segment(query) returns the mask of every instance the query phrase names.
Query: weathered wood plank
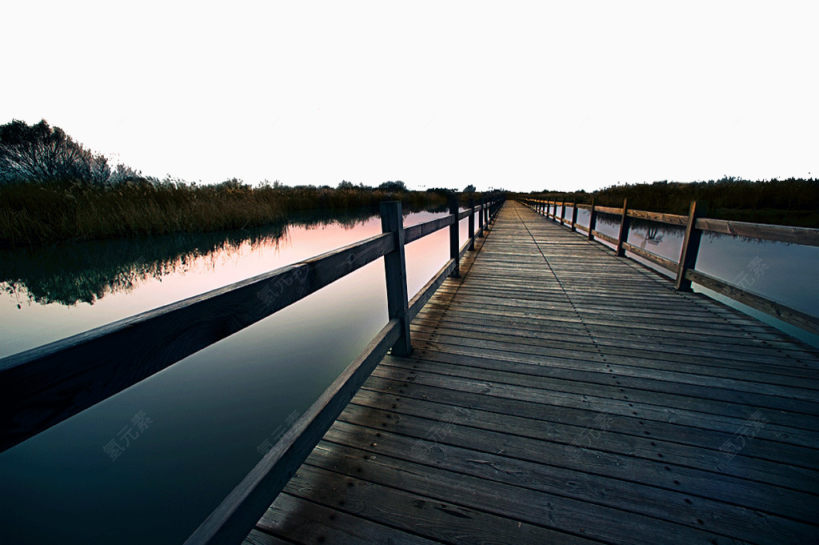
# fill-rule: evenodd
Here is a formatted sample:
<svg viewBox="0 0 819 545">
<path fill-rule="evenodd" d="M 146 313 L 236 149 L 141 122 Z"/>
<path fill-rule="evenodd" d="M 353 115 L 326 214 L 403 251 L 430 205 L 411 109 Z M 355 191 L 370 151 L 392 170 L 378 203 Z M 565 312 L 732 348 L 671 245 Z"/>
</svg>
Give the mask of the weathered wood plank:
<svg viewBox="0 0 819 545">
<path fill-rule="evenodd" d="M 628 213 L 630 217 L 677 226 L 685 226 L 687 222 L 688 217 L 683 215 L 664 213 L 653 212 L 640 210 L 629 210 Z"/>
<path fill-rule="evenodd" d="M 689 268 L 685 273 L 687 279 L 753 308 L 764 312 L 788 323 L 795 325 L 812 333 L 819 335 L 819 318 L 815 317 L 739 288 L 701 272 Z"/>
<path fill-rule="evenodd" d="M 622 245 L 624 249 L 637 255 L 651 262 L 661 266 L 673 272 L 677 271 L 679 264 L 676 262 L 653 253 L 627 242 L 623 242 Z"/>
<path fill-rule="evenodd" d="M 819 229 L 765 224 L 705 218 L 697 218 L 696 223 L 696 228 L 703 231 L 712 232 L 734 236 L 814 246 L 819 246 Z"/>
<path fill-rule="evenodd" d="M 405 242 L 408 244 L 425 236 L 451 225 L 453 222 L 453 217 L 448 215 L 424 223 L 408 227 L 405 230 Z"/>
</svg>

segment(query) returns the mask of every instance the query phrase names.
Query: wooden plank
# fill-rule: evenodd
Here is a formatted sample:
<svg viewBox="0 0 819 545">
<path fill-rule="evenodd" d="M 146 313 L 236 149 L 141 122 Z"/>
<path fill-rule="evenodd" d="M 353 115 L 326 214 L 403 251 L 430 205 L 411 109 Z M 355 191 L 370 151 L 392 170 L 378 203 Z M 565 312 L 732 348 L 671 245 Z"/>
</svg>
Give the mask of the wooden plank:
<svg viewBox="0 0 819 545">
<path fill-rule="evenodd" d="M 403 422 L 406 415 L 437 421 L 445 419 L 457 425 L 470 426 L 489 431 L 508 433 L 552 443 L 558 449 L 570 446 L 655 461 L 659 452 L 663 452 L 665 462 L 705 471 L 716 471 L 719 466 L 725 474 L 812 493 L 819 485 L 819 472 L 790 463 L 784 466 L 781 461 L 803 461 L 810 458 L 798 453 L 791 457 L 789 452 L 777 449 L 778 442 L 760 443 L 768 449 L 757 448 L 739 454 L 738 464 L 725 464 L 726 455 L 713 447 L 731 439 L 730 435 L 713 432 L 711 436 L 696 434 L 677 426 L 662 424 L 653 424 L 637 419 L 622 418 L 590 410 L 579 410 L 570 415 L 534 405 L 529 410 L 533 413 L 542 408 L 534 417 L 519 414 L 519 406 L 497 412 L 490 402 L 478 406 L 465 397 L 449 396 L 449 401 L 457 404 L 458 410 L 452 410 L 453 405 L 441 403 L 440 398 L 451 393 L 413 387 L 399 397 L 365 384 L 339 418 L 345 422 L 350 420 L 357 407 L 393 412 L 396 423 Z M 754 455 L 774 453 L 780 461 L 774 461 Z"/>
<path fill-rule="evenodd" d="M 313 544 L 318 543 L 340 543 L 354 545 L 370 545 L 374 543 L 387 543 L 397 545 L 434 545 L 438 542 L 358 516 L 283 492 L 257 523 L 257 530 L 287 539 L 287 543 Z"/>
<path fill-rule="evenodd" d="M 396 320 L 391 320 L 370 343 L 359 358 L 350 364 L 265 455 L 185 542 L 185 545 L 232 545 L 242 540 L 299 467 L 388 350 L 398 340 L 400 323 Z"/>
<path fill-rule="evenodd" d="M 819 334 L 819 318 L 810 315 L 731 285 L 726 282 L 689 268 L 686 272 L 686 278 L 690 281 L 694 282 L 746 305 L 766 313 L 790 324 L 794 325 L 814 334 Z"/>
<path fill-rule="evenodd" d="M 303 466 L 288 487 L 288 492 L 334 510 L 407 532 L 411 532 L 436 542 L 457 545 L 472 545 L 476 543 L 509 543 L 532 544 L 553 543 L 557 545 L 593 545 L 597 542 L 523 521 L 520 517 L 514 518 L 496 514 L 500 509 L 478 505 L 473 501 L 464 502 L 441 499 L 441 494 L 432 497 L 422 484 L 425 467 L 416 465 L 411 473 L 392 466 L 391 461 L 364 451 L 324 442 L 311 456 L 311 464 Z M 445 490 L 450 482 L 430 487 L 436 490 Z M 391 543 L 388 541 L 376 541 L 373 543 Z"/>
<path fill-rule="evenodd" d="M 408 244 L 423 237 L 453 224 L 453 216 L 448 215 L 427 222 L 409 227 L 405 228 L 405 243 Z"/>
<path fill-rule="evenodd" d="M 776 225 L 724 220 L 708 218 L 697 218 L 695 227 L 700 230 L 740 237 L 814 246 L 819 246 L 819 228 L 810 228 Z"/>
<path fill-rule="evenodd" d="M 621 216 L 623 211 L 622 208 L 602 206 L 596 204 L 595 208 L 595 212 L 602 213 L 614 215 Z"/>
<path fill-rule="evenodd" d="M 688 426 L 675 422 L 649 420 L 637 415 L 623 415 L 601 411 L 591 406 L 571 407 L 519 399 L 506 399 L 481 393 L 441 387 L 386 377 L 372 376 L 362 388 L 362 395 L 371 392 L 375 395 L 382 395 L 398 408 L 403 407 L 406 400 L 420 401 L 438 404 L 445 410 L 454 407 L 464 408 L 464 418 L 483 416 L 484 411 L 502 419 L 498 426 L 490 426 L 491 420 L 470 419 L 472 426 L 508 433 L 511 425 L 524 425 L 522 420 L 506 421 L 507 417 L 532 420 L 528 427 L 518 429 L 517 435 L 539 438 L 545 434 L 548 440 L 572 444 L 585 428 L 642 438 L 649 441 L 644 458 L 652 460 L 666 460 L 657 456 L 656 441 L 665 441 L 672 451 L 675 443 L 712 451 L 710 456 L 724 463 L 725 453 L 718 449 L 733 436 L 731 432 Z M 775 464 L 792 466 L 816 472 L 815 453 L 810 447 L 779 442 L 755 437 L 753 441 L 748 441 L 739 455 L 765 460 Z M 563 441 L 558 441 L 553 432 L 555 423 L 574 427 L 575 433 Z M 592 445 L 595 450 L 612 451 L 612 447 L 602 437 Z M 634 442 L 628 438 L 629 452 L 634 457 Z M 530 429 L 542 430 L 533 433 Z"/>
<path fill-rule="evenodd" d="M 517 444 L 517 437 L 511 434 L 481 431 L 473 432 L 472 428 L 453 422 L 441 437 L 429 438 L 429 429 L 437 422 L 389 411 L 383 411 L 353 406 L 340 415 L 342 420 L 329 430 L 324 440 L 395 458 L 423 464 L 482 479 L 490 483 L 498 482 L 536 491 L 622 509 L 626 518 L 630 512 L 645 515 L 672 522 L 684 521 L 695 528 L 701 525 L 696 520 L 709 520 L 709 530 L 742 539 L 758 539 L 773 543 L 803 539 L 816 531 L 811 524 L 790 521 L 780 515 L 759 513 L 748 508 L 709 498 L 699 498 L 696 506 L 685 501 L 693 488 L 700 494 L 705 486 L 713 486 L 716 498 L 737 479 L 728 478 L 725 482 L 714 482 L 708 473 L 674 467 L 674 476 L 664 475 L 663 462 L 645 461 L 635 463 L 628 457 L 627 479 L 619 479 L 608 475 L 609 466 L 577 458 L 590 456 L 583 451 L 592 442 L 586 441 L 579 445 L 530 442 L 532 449 L 517 448 L 513 451 L 499 455 L 492 445 Z M 640 473 L 650 471 L 652 463 L 659 478 L 640 479 Z M 671 489 L 659 486 L 664 480 L 681 482 Z M 607 461 L 611 454 L 594 453 L 597 458 Z M 536 452 L 537 446 L 549 451 L 552 455 Z M 372 442 L 377 442 L 377 449 L 367 449 Z M 387 428 L 378 428 L 383 421 L 388 423 Z"/>
<path fill-rule="evenodd" d="M 0 451 L 5 449 L 140 381 L 189 355 L 262 319 L 394 250 L 393 236 L 381 234 L 310 259 L 90 330 L 86 332 L 5 358 L 0 361 Z"/>
<path fill-rule="evenodd" d="M 483 479 L 381 454 L 378 450 L 379 441 L 371 441 L 377 445 L 369 450 L 333 443 L 323 443 L 325 448 L 315 450 L 310 459 L 310 466 L 355 476 L 357 468 L 361 468 L 360 479 L 379 485 L 407 489 L 422 490 L 433 502 L 447 502 L 471 510 L 464 513 L 471 516 L 461 517 L 453 516 L 451 524 L 457 519 L 481 519 L 472 512 L 486 512 L 505 520 L 543 526 L 555 533 L 577 532 L 580 527 L 584 537 L 610 543 L 655 545 L 659 542 L 689 544 L 693 542 L 706 543 L 719 535 L 706 530 L 669 522 L 641 514 L 512 485 L 505 482 L 490 482 Z M 504 533 L 493 537 L 491 542 L 510 543 L 519 541 L 514 536 Z M 359 482 L 355 481 L 348 494 L 356 495 Z M 470 523 L 470 527 L 482 526 L 482 533 L 489 529 L 485 524 Z M 370 501 L 383 502 L 392 499 L 385 495 L 380 500 L 373 496 Z M 361 463 L 362 457 L 371 456 L 366 465 Z M 471 543 L 482 542 L 473 535 Z M 550 539 L 532 543 L 551 543 Z M 504 528 L 504 524 L 497 524 L 499 531 Z M 436 528 L 441 533 L 443 529 L 439 524 Z"/>
<path fill-rule="evenodd" d="M 635 254 L 651 262 L 661 266 L 673 272 L 676 272 L 678 268 L 678 263 L 653 253 L 627 242 L 623 242 L 622 245 L 626 250 Z"/>
<path fill-rule="evenodd" d="M 593 229 L 592 234 L 593 234 L 595 238 L 601 239 L 614 245 L 618 243 L 617 239 L 599 231 Z"/>
<path fill-rule="evenodd" d="M 627 213 L 629 217 L 655 222 L 678 226 L 684 226 L 687 224 L 688 216 L 675 214 L 653 212 L 641 210 L 628 210 Z"/>
</svg>

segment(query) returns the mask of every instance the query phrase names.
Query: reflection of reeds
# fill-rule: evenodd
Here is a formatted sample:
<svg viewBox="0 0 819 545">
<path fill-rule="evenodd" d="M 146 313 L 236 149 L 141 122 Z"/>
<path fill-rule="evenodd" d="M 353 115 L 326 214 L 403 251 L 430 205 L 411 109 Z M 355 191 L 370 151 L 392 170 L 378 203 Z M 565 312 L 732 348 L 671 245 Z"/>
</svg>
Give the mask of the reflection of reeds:
<svg viewBox="0 0 819 545">
<path fill-rule="evenodd" d="M 263 227 L 203 233 L 180 233 L 157 236 L 71 242 L 45 247 L 31 247 L 0 250 L 0 289 L 12 294 L 20 301 L 28 299 L 42 304 L 55 303 L 70 305 L 82 302 L 92 303 L 109 293 L 129 291 L 142 281 L 185 270 L 196 258 L 217 256 L 220 252 L 233 253 L 245 247 L 255 252 L 261 248 L 276 250 L 287 238 L 289 225 L 310 226 L 322 226 L 334 223 L 345 229 L 350 229 L 372 218 L 375 213 L 372 209 L 357 209 L 332 213 L 312 211 L 297 214 L 286 223 L 280 222 Z"/>
<path fill-rule="evenodd" d="M 266 228 L 232 232 L 220 232 L 200 234 L 181 234 L 102 241 L 80 241 L 43 248 L 29 248 L 0 251 L 0 280 L 5 291 L 42 303 L 58 303 L 70 305 L 80 302 L 92 303 L 107 293 L 129 291 L 139 282 L 148 278 L 158 278 L 184 268 L 194 259 L 221 251 L 234 251 L 246 244 L 255 249 L 261 246 L 276 247 L 288 231 L 285 225 L 277 225 Z"/>
<path fill-rule="evenodd" d="M 69 240 L 82 240 L 155 235 L 179 232 L 202 232 L 263 226 L 284 219 L 297 212 L 314 210 L 337 211 L 366 208 L 374 209 L 380 201 L 390 198 L 400 198 L 410 210 L 443 203 L 443 197 L 435 193 L 406 192 L 395 194 L 375 189 L 350 188 L 342 189 L 307 187 L 292 188 L 267 186 L 254 188 L 233 181 L 213 186 L 200 186 L 172 183 L 153 183 L 141 181 L 124 183 L 113 186 L 97 186 L 76 183 L 20 184 L 0 186 L 0 246 L 21 246 Z"/>
</svg>

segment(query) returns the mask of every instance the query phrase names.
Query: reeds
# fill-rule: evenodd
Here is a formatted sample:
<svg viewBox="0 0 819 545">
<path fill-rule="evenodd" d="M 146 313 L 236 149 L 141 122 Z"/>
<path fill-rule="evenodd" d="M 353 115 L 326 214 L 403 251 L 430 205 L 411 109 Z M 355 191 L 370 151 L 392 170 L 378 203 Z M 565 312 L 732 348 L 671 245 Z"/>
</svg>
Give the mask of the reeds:
<svg viewBox="0 0 819 545">
<path fill-rule="evenodd" d="M 687 183 L 657 182 L 650 184 L 628 184 L 612 186 L 590 193 L 584 191 L 568 193 L 545 191 L 528 195 L 552 200 L 587 203 L 594 197 L 597 204 L 607 206 L 621 206 L 624 198 L 628 199 L 629 208 L 668 213 L 687 214 L 691 200 L 696 200 L 699 207 L 704 209 L 708 217 L 752 222 L 810 227 L 819 227 L 819 179 L 794 179 L 759 181 L 744 180 L 733 177 L 726 177 L 719 180 Z"/>
<path fill-rule="evenodd" d="M 443 199 L 439 194 L 424 192 L 402 192 L 397 194 L 369 188 L 333 188 L 269 186 L 251 187 L 234 180 L 213 186 L 201 186 L 167 182 L 158 183 L 147 180 L 133 180 L 114 185 L 102 186 L 79 182 L 25 183 L 0 185 L 0 246 L 9 247 L 50 243 L 62 241 L 155 235 L 178 232 L 202 232 L 256 227 L 284 220 L 289 214 L 314 210 L 338 211 L 376 207 L 380 201 L 392 198 L 401 199 L 409 209 L 442 205 Z"/>
</svg>

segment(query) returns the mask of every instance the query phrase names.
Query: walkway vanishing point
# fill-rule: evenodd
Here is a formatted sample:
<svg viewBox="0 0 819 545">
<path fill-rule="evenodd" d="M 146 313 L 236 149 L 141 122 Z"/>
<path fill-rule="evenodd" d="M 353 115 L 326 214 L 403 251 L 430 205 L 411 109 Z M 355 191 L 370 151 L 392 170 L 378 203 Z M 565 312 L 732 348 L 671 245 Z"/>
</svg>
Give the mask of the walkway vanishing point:
<svg viewBox="0 0 819 545">
<path fill-rule="evenodd" d="M 548 220 L 516 202 L 506 202 L 486 240 L 461 267 L 461 279 L 448 279 L 412 323 L 414 351 L 410 357 L 385 357 L 244 542 L 253 545 L 295 543 L 634 544 L 819 543 L 819 358 L 817 352 L 757 321 L 699 294 L 673 292 L 673 283 Z"/>
</svg>

